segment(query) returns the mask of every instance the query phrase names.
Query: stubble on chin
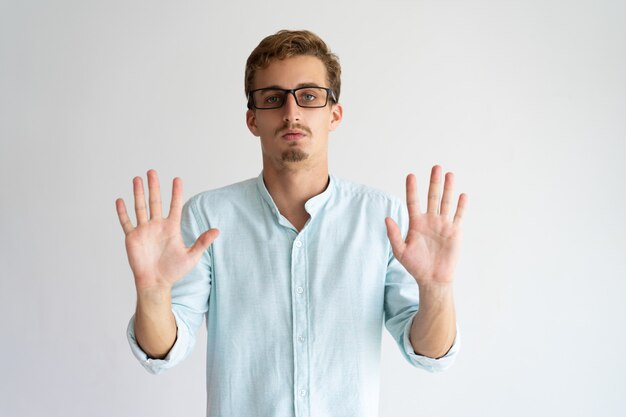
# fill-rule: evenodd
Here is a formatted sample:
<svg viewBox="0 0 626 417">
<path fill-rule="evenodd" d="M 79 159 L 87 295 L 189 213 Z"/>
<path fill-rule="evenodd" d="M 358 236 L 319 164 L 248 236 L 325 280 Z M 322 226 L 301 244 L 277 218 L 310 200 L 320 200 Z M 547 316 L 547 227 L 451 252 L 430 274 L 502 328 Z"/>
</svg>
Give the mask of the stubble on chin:
<svg viewBox="0 0 626 417">
<path fill-rule="evenodd" d="M 288 150 L 283 152 L 282 155 L 282 161 L 285 162 L 300 162 L 308 158 L 309 156 L 307 153 L 300 150 L 295 149 L 293 150 Z"/>
</svg>

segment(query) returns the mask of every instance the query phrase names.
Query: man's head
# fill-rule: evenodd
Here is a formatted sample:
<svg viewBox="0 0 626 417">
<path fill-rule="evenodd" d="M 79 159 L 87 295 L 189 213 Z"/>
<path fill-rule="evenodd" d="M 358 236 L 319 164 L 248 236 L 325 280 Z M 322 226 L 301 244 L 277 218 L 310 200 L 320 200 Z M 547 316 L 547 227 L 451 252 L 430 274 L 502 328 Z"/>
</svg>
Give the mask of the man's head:
<svg viewBox="0 0 626 417">
<path fill-rule="evenodd" d="M 335 103 L 339 100 L 341 85 L 341 69 L 338 56 L 332 53 L 324 41 L 312 32 L 304 30 L 298 31 L 281 30 L 275 34 L 264 38 L 252 52 L 247 61 L 245 71 L 245 95 L 249 97 L 249 92 L 255 88 L 254 81 L 256 71 L 267 67 L 273 61 L 304 55 L 316 57 L 321 60 L 326 69 L 328 86 L 334 91 Z"/>
<path fill-rule="evenodd" d="M 262 40 L 249 57 L 246 65 L 245 86 L 249 109 L 246 114 L 247 124 L 251 132 L 261 139 L 264 162 L 283 166 L 287 163 L 299 162 L 312 163 L 326 163 L 328 133 L 336 128 L 342 118 L 342 108 L 338 101 L 340 90 L 340 67 L 337 56 L 333 54 L 319 37 L 309 31 L 287 31 L 283 30 Z M 320 87 L 313 90 L 307 87 Z M 276 90 L 268 91 L 269 87 Z"/>
</svg>

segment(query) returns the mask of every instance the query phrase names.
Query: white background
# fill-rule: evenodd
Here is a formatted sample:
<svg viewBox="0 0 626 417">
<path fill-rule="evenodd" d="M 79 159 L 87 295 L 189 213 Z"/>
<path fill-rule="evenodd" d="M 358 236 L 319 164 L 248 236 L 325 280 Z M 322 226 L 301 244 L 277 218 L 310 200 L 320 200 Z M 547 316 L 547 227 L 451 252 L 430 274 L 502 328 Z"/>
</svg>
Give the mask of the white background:
<svg viewBox="0 0 626 417">
<path fill-rule="evenodd" d="M 457 274 L 456 297 L 464 347 L 453 369 L 435 376 L 408 366 L 385 330 L 380 401 L 381 416 L 623 416 L 626 412 L 625 260 L 626 4 L 622 1 L 459 1 L 317 2 L 84 1 L 1 0 L 0 9 L 0 415 L 10 417 L 43 416 L 205 416 L 204 341 L 182 365 L 155 378 L 133 359 L 124 332 L 135 305 L 134 287 L 114 206 L 117 196 L 132 203 L 131 178 L 153 168 L 159 171 L 168 208 L 172 177 L 183 178 L 186 198 L 199 192 L 258 175 L 261 169 L 260 146 L 244 125 L 243 69 L 247 56 L 263 37 L 283 28 L 312 30 L 322 36 L 342 59 L 344 122 L 331 136 L 331 170 L 335 175 L 403 196 L 405 174 L 415 172 L 422 201 L 432 164 L 456 173 L 457 191 L 469 194 L 463 250 Z"/>
</svg>

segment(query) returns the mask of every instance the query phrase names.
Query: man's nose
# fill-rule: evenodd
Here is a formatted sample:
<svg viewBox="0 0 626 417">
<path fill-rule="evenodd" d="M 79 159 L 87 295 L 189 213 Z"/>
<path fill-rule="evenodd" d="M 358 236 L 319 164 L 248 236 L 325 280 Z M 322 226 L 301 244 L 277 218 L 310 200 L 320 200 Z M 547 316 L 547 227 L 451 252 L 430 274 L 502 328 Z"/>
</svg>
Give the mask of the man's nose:
<svg viewBox="0 0 626 417">
<path fill-rule="evenodd" d="M 288 93 L 285 98 L 285 103 L 283 107 L 283 120 L 287 121 L 291 121 L 291 122 L 300 120 L 301 116 L 301 107 L 297 103 L 294 94 Z"/>
</svg>

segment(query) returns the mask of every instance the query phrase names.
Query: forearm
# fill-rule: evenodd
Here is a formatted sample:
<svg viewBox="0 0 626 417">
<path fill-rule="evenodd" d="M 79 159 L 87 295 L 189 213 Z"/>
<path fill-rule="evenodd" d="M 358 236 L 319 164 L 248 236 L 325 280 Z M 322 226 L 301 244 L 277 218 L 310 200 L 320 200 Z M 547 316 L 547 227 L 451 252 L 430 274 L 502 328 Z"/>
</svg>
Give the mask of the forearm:
<svg viewBox="0 0 626 417">
<path fill-rule="evenodd" d="M 433 286 L 421 286 L 419 293 L 419 309 L 412 322 L 410 334 L 410 340 L 414 350 L 417 354 L 433 358 L 439 358 L 445 355 L 449 350 L 454 342 L 456 335 L 456 321 L 454 304 L 453 299 L 452 284 L 447 285 Z"/>
<path fill-rule="evenodd" d="M 176 321 L 172 312 L 171 298 L 171 294 L 169 290 L 157 291 L 138 293 L 134 327 L 136 339 L 142 350 L 151 358 L 161 359 L 167 356 L 168 353 L 176 341 L 177 331 Z"/>
</svg>

